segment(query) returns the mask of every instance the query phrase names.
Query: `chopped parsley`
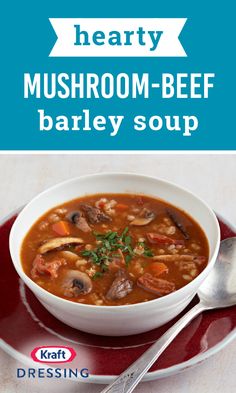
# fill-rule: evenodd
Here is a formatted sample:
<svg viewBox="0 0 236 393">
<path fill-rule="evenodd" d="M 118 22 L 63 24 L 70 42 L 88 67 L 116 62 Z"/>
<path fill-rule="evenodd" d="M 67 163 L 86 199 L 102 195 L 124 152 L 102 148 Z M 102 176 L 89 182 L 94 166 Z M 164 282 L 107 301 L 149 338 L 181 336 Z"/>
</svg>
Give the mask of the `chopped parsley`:
<svg viewBox="0 0 236 393">
<path fill-rule="evenodd" d="M 153 252 L 149 249 L 147 249 L 145 250 L 143 255 L 147 257 L 153 257 L 154 256 Z"/>
<path fill-rule="evenodd" d="M 96 272 L 92 277 L 93 280 L 97 280 L 96 279 L 101 277 L 103 274 L 102 272 Z"/>
<path fill-rule="evenodd" d="M 132 256 L 128 254 L 128 255 L 125 256 L 126 267 L 127 266 L 128 266 L 132 258 Z"/>
<path fill-rule="evenodd" d="M 108 266 L 111 261 L 115 258 L 121 258 L 120 250 L 123 254 L 126 266 L 128 266 L 132 259 L 135 255 L 134 249 L 132 245 L 133 241 L 132 237 L 128 233 L 130 228 L 126 227 L 120 235 L 115 231 L 110 231 L 104 234 L 103 233 L 93 232 L 93 234 L 99 243 L 97 247 L 92 250 L 85 250 L 81 252 L 81 256 L 89 258 L 91 262 L 98 266 L 99 266 L 100 270 L 94 274 L 93 279 L 96 279 L 102 276 L 102 274 L 108 270 Z M 137 243 L 145 249 L 143 255 L 147 257 L 152 257 L 153 255 L 152 251 L 143 243 Z"/>
<path fill-rule="evenodd" d="M 138 245 L 144 248 L 144 252 L 143 255 L 147 257 L 153 257 L 154 255 L 154 254 L 150 248 L 146 246 L 147 245 L 143 242 L 139 242 Z"/>
</svg>

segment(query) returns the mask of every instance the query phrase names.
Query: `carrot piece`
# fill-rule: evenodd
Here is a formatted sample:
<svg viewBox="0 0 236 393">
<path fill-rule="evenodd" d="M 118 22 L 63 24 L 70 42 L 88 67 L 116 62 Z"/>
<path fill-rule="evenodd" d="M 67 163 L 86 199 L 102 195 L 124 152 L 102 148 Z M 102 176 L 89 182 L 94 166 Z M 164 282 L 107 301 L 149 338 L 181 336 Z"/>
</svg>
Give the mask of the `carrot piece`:
<svg viewBox="0 0 236 393">
<path fill-rule="evenodd" d="M 52 226 L 53 231 L 60 235 L 61 236 L 68 236 L 70 233 L 69 223 L 68 223 L 65 221 L 59 221 L 55 223 Z"/>
<path fill-rule="evenodd" d="M 150 268 L 151 271 L 157 276 L 161 275 L 163 273 L 168 273 L 168 268 L 164 263 L 158 262 L 153 262 L 155 263 L 151 263 Z"/>
<path fill-rule="evenodd" d="M 128 205 L 120 203 L 118 203 L 118 205 L 117 203 L 115 207 L 120 210 L 124 210 L 128 209 Z"/>
</svg>

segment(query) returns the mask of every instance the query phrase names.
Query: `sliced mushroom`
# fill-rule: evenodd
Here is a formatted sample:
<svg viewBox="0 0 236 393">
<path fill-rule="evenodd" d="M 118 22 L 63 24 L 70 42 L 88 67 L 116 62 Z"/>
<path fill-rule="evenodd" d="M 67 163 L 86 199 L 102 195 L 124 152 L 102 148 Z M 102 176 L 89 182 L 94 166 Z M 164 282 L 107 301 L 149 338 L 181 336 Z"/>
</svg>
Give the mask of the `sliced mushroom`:
<svg viewBox="0 0 236 393">
<path fill-rule="evenodd" d="M 155 219 L 156 215 L 154 212 L 149 210 L 150 209 L 144 208 L 143 208 L 139 216 L 137 216 L 134 220 L 130 222 L 130 225 L 138 226 L 142 226 L 147 225 Z"/>
<path fill-rule="evenodd" d="M 44 254 L 55 249 L 68 245 L 73 244 L 83 244 L 84 242 L 81 238 L 73 237 L 59 237 L 51 239 L 45 243 L 40 247 L 38 251 L 40 254 Z"/>
<path fill-rule="evenodd" d="M 180 218 L 177 217 L 175 212 L 172 211 L 168 209 L 166 210 L 168 217 L 172 220 L 175 225 L 183 235 L 186 241 L 190 239 L 190 237 L 187 231 L 184 226 L 180 221 Z"/>
<path fill-rule="evenodd" d="M 128 275 L 126 274 L 124 270 L 121 269 L 116 275 L 116 277 L 106 295 L 107 300 L 115 300 L 123 298 L 129 294 L 133 289 L 133 281 L 129 279 Z"/>
<path fill-rule="evenodd" d="M 170 237 L 157 233 L 147 233 L 146 235 L 149 242 L 153 244 L 159 244 L 176 245 L 184 245 L 185 243 L 185 241 L 180 239 L 174 239 Z"/>
<path fill-rule="evenodd" d="M 170 262 L 183 261 L 193 261 L 197 263 L 198 264 L 200 264 L 206 261 L 206 257 L 202 256 L 198 256 L 187 254 L 161 254 L 163 255 L 154 256 L 152 259 L 159 261 L 166 261 Z"/>
<path fill-rule="evenodd" d="M 159 261 L 164 261 L 173 262 L 182 260 L 183 261 L 190 261 L 190 262 L 194 260 L 195 256 L 186 254 L 183 255 L 179 254 L 161 254 L 163 255 L 158 255 L 153 257 L 152 259 Z"/>
<path fill-rule="evenodd" d="M 91 280 L 87 274 L 79 271 L 77 270 L 68 270 L 65 275 L 63 283 L 64 295 L 70 297 L 75 297 L 80 295 L 81 294 L 85 295 L 91 292 L 93 286 Z"/>
<path fill-rule="evenodd" d="M 78 211 L 73 211 L 68 214 L 66 218 L 76 226 L 77 228 L 86 233 L 86 232 L 90 232 L 91 230 L 90 226 L 89 226 L 87 221 L 85 217 L 83 216 L 82 212 Z"/>
<path fill-rule="evenodd" d="M 150 274 L 146 272 L 143 276 L 139 277 L 137 281 L 137 285 L 148 292 L 150 292 L 160 296 L 166 295 L 174 291 L 175 291 L 175 284 L 172 282 L 162 279 L 154 277 Z"/>
<path fill-rule="evenodd" d="M 58 252 L 58 256 L 61 257 L 65 258 L 65 259 L 70 261 L 73 262 L 74 262 L 81 258 L 75 253 L 71 251 L 63 251 L 65 250 Z"/>
<path fill-rule="evenodd" d="M 85 213 L 87 220 L 88 218 L 89 223 L 94 224 L 102 222 L 112 221 L 111 217 L 105 214 L 100 208 L 92 206 L 88 204 L 81 204 L 80 206 L 84 213 Z"/>
</svg>

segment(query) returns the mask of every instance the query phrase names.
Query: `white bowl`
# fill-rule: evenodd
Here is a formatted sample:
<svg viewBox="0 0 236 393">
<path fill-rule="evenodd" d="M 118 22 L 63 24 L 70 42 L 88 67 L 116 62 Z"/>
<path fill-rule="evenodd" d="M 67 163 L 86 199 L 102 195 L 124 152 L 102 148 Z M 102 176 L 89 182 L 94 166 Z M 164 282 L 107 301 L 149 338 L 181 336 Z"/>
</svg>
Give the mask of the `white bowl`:
<svg viewBox="0 0 236 393">
<path fill-rule="evenodd" d="M 152 177 L 123 173 L 105 173 L 80 177 L 64 182 L 52 187 L 35 197 L 21 212 L 13 225 L 10 235 L 10 252 L 16 270 L 23 281 L 30 288 L 41 303 L 49 312 L 61 321 L 74 328 L 87 332 L 100 335 L 117 336 L 137 334 L 159 327 L 177 316 L 187 305 L 195 295 L 199 287 L 211 270 L 215 262 L 218 253 L 220 241 L 220 231 L 218 222 L 214 213 L 205 203 L 193 194 L 171 183 Z M 76 303 L 58 297 L 48 292 L 39 286 L 24 273 L 21 262 L 20 253 L 22 242 L 26 234 L 37 219 L 50 209 L 62 203 L 88 194 L 103 193 L 122 193 L 145 194 L 162 199 L 187 212 L 197 221 L 204 231 L 209 242 L 210 258 L 207 266 L 195 279 L 180 289 L 166 296 L 157 299 L 142 303 L 120 306 L 101 306 Z"/>
</svg>

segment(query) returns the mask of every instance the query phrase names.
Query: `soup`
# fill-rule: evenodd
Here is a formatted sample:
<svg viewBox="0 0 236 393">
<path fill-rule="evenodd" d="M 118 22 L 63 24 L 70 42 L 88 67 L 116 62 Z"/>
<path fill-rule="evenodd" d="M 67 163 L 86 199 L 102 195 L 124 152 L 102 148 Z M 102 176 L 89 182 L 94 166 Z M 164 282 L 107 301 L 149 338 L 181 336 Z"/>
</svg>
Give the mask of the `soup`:
<svg viewBox="0 0 236 393">
<path fill-rule="evenodd" d="M 145 195 L 121 194 L 97 194 L 79 198 L 65 203 L 52 209 L 43 215 L 30 229 L 23 242 L 21 252 L 21 258 L 24 271 L 34 282 L 52 294 L 75 302 L 103 306 L 125 305 L 149 301 L 177 290 L 193 280 L 207 265 L 209 252 L 207 239 L 202 229 L 188 214 L 164 201 Z"/>
</svg>

